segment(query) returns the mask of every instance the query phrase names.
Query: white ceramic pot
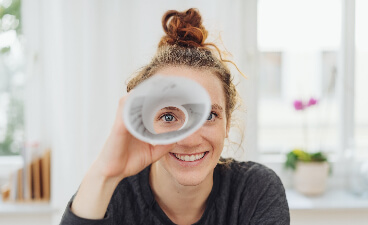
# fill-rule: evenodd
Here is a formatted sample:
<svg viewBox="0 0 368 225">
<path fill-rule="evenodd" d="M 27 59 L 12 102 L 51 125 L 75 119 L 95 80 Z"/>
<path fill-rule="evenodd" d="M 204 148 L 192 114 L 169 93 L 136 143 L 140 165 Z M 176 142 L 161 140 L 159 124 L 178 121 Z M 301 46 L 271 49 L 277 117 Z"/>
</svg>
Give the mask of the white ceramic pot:
<svg viewBox="0 0 368 225">
<path fill-rule="evenodd" d="M 322 194 L 325 190 L 329 171 L 329 164 L 326 162 L 297 162 L 296 169 L 294 175 L 294 188 L 299 192 L 305 195 L 309 195 L 313 196 Z"/>
</svg>

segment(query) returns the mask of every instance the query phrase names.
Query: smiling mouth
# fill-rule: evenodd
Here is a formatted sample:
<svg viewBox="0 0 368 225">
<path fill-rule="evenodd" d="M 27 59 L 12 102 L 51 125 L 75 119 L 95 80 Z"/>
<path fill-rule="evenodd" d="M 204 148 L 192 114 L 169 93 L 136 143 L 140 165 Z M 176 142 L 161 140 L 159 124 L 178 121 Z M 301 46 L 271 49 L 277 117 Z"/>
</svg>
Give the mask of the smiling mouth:
<svg viewBox="0 0 368 225">
<path fill-rule="evenodd" d="M 179 160 L 181 161 L 188 162 L 192 162 L 202 159 L 208 152 L 207 150 L 206 152 L 195 154 L 189 155 L 185 154 L 169 153 L 171 154 Z"/>
</svg>

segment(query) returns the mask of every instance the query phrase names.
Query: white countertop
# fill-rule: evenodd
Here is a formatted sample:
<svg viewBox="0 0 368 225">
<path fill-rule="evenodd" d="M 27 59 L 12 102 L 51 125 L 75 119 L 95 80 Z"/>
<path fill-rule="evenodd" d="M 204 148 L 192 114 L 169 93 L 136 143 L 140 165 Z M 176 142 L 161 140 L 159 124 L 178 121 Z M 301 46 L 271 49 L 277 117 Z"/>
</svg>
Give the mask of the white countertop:
<svg viewBox="0 0 368 225">
<path fill-rule="evenodd" d="M 330 210 L 337 209 L 368 209 L 368 198 L 363 198 L 355 195 L 351 193 L 346 190 L 327 190 L 324 194 L 320 196 L 312 197 L 305 196 L 292 189 L 286 189 L 286 193 L 289 205 L 290 210 L 308 210 L 319 209 L 317 210 L 324 209 Z"/>
<path fill-rule="evenodd" d="M 50 203 L 42 202 L 30 203 L 32 202 L 26 203 L 2 202 L 0 198 L 0 215 L 19 214 L 46 214 L 51 213 L 55 211 L 51 206 Z"/>
<path fill-rule="evenodd" d="M 292 189 L 286 189 L 286 193 L 289 205 L 290 210 L 319 210 L 324 209 L 328 210 L 341 209 L 359 209 L 368 210 L 368 198 L 362 198 L 355 195 L 345 190 L 327 190 L 324 194 L 320 196 L 314 197 L 305 196 L 299 193 Z M 0 198 L 0 214 L 36 214 L 51 213 L 55 211 L 50 204 L 45 202 L 29 203 L 13 203 L 9 202 L 3 203 Z"/>
</svg>

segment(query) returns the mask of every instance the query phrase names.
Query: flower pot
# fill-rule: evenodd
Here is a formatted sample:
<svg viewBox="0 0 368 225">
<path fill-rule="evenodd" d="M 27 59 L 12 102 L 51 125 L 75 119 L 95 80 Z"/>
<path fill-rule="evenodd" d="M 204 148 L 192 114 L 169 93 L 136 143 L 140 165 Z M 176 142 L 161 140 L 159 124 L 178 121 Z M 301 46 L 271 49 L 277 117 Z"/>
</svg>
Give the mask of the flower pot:
<svg viewBox="0 0 368 225">
<path fill-rule="evenodd" d="M 296 169 L 294 175 L 294 188 L 299 192 L 305 195 L 309 195 L 313 196 L 318 195 L 324 193 L 328 176 L 329 168 L 329 164 L 326 162 L 297 162 Z"/>
</svg>

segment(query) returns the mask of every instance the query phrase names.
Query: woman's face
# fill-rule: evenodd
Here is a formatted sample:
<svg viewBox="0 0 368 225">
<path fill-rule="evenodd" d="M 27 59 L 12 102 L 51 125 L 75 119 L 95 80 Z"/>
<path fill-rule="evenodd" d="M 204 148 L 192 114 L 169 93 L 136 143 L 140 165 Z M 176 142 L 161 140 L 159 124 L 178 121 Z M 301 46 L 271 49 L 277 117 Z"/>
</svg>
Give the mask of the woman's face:
<svg viewBox="0 0 368 225">
<path fill-rule="evenodd" d="M 213 171 L 219 160 L 224 144 L 224 140 L 227 136 L 228 130 L 225 108 L 225 97 L 221 81 L 212 73 L 206 70 L 201 70 L 183 66 L 184 67 L 167 67 L 158 71 L 156 74 L 171 76 L 179 76 L 191 79 L 199 83 L 206 89 L 210 96 L 212 105 L 211 113 L 203 126 L 190 136 L 176 143 L 171 151 L 155 163 L 155 167 L 161 175 L 164 175 L 171 179 L 173 179 L 181 185 L 190 186 L 198 185 L 204 181 L 213 177 Z M 166 120 L 168 118 L 162 118 Z"/>
</svg>

